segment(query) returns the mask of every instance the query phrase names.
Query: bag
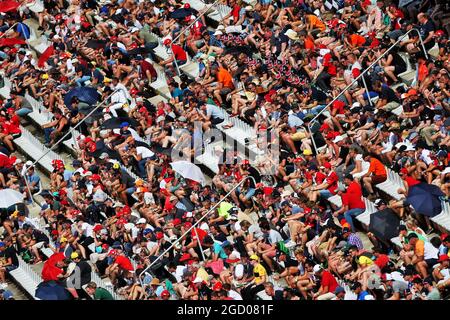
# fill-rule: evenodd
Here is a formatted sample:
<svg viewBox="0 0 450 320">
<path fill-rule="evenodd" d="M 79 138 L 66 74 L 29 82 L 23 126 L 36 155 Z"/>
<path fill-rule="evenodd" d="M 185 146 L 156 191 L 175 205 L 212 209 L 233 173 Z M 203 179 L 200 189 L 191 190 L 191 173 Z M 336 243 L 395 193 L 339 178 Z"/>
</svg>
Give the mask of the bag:
<svg viewBox="0 0 450 320">
<path fill-rule="evenodd" d="M 28 250 L 26 250 L 21 253 L 21 258 L 27 263 L 29 263 L 33 258 L 33 257 L 30 251 Z"/>
</svg>

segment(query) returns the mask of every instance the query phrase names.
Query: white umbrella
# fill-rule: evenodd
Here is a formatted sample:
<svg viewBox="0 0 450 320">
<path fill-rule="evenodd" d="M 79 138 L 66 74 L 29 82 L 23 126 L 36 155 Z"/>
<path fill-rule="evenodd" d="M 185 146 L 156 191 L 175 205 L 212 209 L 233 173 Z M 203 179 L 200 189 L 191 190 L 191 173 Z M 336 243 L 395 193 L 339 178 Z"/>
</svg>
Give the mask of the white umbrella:
<svg viewBox="0 0 450 320">
<path fill-rule="evenodd" d="M 21 203 L 24 201 L 24 195 L 19 192 L 15 190 L 11 189 L 2 189 L 4 190 L 0 190 L 0 208 L 7 208 L 16 204 Z"/>
<path fill-rule="evenodd" d="M 185 178 L 188 179 L 198 182 L 204 185 L 206 181 L 204 176 L 200 168 L 196 165 L 188 161 L 176 161 L 178 162 L 174 162 L 170 163 L 174 171 L 175 171 Z"/>
</svg>

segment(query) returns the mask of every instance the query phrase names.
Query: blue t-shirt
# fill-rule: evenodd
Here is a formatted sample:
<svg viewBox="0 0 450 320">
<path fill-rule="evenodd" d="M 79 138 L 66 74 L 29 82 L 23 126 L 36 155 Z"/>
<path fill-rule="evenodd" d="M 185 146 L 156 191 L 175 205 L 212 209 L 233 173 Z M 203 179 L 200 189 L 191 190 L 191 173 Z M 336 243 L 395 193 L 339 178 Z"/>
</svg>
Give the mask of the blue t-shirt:
<svg viewBox="0 0 450 320">
<path fill-rule="evenodd" d="M 369 295 L 370 294 L 366 291 L 362 291 L 362 292 L 358 294 L 358 296 L 357 300 L 365 300 L 365 296 Z"/>
<path fill-rule="evenodd" d="M 217 254 L 219 258 L 224 259 L 228 258 L 222 247 L 219 243 L 215 242 L 213 246 L 214 255 L 215 254 Z"/>
</svg>

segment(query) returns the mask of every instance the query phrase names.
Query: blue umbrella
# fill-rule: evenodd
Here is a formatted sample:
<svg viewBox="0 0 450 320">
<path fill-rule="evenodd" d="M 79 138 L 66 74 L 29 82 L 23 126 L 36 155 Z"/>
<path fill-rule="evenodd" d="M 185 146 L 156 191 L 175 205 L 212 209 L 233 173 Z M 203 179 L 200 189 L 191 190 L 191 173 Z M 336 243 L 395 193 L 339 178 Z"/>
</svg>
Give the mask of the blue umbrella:
<svg viewBox="0 0 450 320">
<path fill-rule="evenodd" d="M 42 300 L 71 300 L 72 298 L 71 294 L 61 285 L 59 284 L 55 281 L 48 281 L 44 282 L 41 282 L 37 287 L 35 294 L 36 297 Z"/>
<path fill-rule="evenodd" d="M 65 105 L 70 108 L 72 99 L 73 97 L 77 97 L 79 100 L 84 102 L 90 105 L 94 105 L 99 101 L 100 97 L 100 95 L 95 88 L 91 87 L 78 87 L 71 90 L 65 95 L 64 100 Z"/>
<path fill-rule="evenodd" d="M 444 195 L 440 188 L 434 185 L 425 183 L 421 183 L 410 187 L 408 194 L 407 202 L 414 208 L 416 212 L 431 217 L 433 217 L 441 213 L 442 209 L 441 201 L 439 197 Z"/>
</svg>

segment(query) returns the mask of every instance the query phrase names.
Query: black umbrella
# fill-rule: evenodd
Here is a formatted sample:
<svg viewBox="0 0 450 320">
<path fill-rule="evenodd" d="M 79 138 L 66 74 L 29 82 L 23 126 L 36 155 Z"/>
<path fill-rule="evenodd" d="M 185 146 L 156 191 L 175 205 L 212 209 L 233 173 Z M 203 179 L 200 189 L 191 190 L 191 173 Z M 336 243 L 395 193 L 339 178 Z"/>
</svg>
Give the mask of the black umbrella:
<svg viewBox="0 0 450 320">
<path fill-rule="evenodd" d="M 90 152 L 90 155 L 95 158 L 99 158 L 102 153 L 106 153 L 108 154 L 110 159 L 114 159 L 120 161 L 121 161 L 121 158 L 119 153 L 115 150 L 113 150 L 107 147 L 103 141 L 97 141 L 96 144 L 96 149 L 94 152 Z"/>
<path fill-rule="evenodd" d="M 388 208 L 383 210 L 377 211 L 370 215 L 369 231 L 373 233 L 376 237 L 383 241 L 388 241 L 398 235 L 400 223 L 400 219 L 399 218 L 392 209 Z"/>
<path fill-rule="evenodd" d="M 175 10 L 169 14 L 169 17 L 175 19 L 183 19 L 188 16 L 193 15 L 194 15 L 199 12 L 196 10 L 192 8 L 180 8 Z"/>
<path fill-rule="evenodd" d="M 64 97 L 64 102 L 67 107 L 70 107 L 72 102 L 72 98 L 77 97 L 79 100 L 84 102 L 90 105 L 94 105 L 99 101 L 100 97 L 101 97 L 96 88 L 90 87 L 76 87 L 69 91 Z"/>
<path fill-rule="evenodd" d="M 128 117 L 114 117 L 105 121 L 102 125 L 102 129 L 113 129 L 120 128 L 121 123 L 126 122 L 128 122 L 129 126 L 135 128 L 139 126 L 139 122 L 132 118 Z"/>
<path fill-rule="evenodd" d="M 55 281 L 47 281 L 45 282 L 41 282 L 37 287 L 35 294 L 36 297 L 42 300 L 72 300 L 71 295 L 63 286 L 59 284 Z"/>
<path fill-rule="evenodd" d="M 430 217 L 434 217 L 442 212 L 442 208 L 441 201 L 439 197 L 444 195 L 440 188 L 434 185 L 426 183 L 421 183 L 410 187 L 407 198 L 407 202 L 414 208 L 416 212 Z"/>
</svg>

